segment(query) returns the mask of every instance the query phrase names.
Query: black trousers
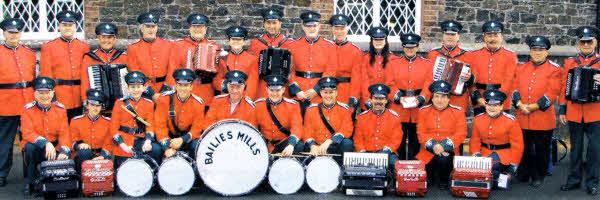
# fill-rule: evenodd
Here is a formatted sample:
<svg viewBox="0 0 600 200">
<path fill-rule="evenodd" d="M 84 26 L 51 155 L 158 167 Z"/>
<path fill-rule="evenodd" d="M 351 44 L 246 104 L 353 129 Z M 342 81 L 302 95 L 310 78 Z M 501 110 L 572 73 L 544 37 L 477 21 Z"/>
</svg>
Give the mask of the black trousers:
<svg viewBox="0 0 600 200">
<path fill-rule="evenodd" d="M 582 180 L 584 171 L 585 173 L 585 185 L 589 188 L 594 187 L 598 187 L 600 168 L 600 121 L 585 123 L 580 123 L 569 121 L 568 126 L 570 135 L 571 145 L 569 171 L 569 176 L 568 174 L 567 184 L 579 184 Z M 584 146 L 584 136 L 587 137 L 588 143 L 586 153 L 586 159 L 584 164 L 583 154 Z"/>
<path fill-rule="evenodd" d="M 70 108 L 72 109 L 67 109 L 67 115 L 69 124 L 71 119 L 72 118 L 76 116 L 78 116 L 83 114 L 83 106 L 78 106 L 80 107 Z"/>
<path fill-rule="evenodd" d="M 454 152 L 450 152 L 449 156 L 435 155 L 428 164 L 426 164 L 427 177 L 428 177 L 430 183 L 434 183 L 437 177 L 441 183 L 449 184 L 450 179 L 450 175 L 453 168 L 453 164 Z"/>
<path fill-rule="evenodd" d="M 552 135 L 553 130 L 527 130 L 523 129 L 524 147 L 524 152 L 517 173 L 518 178 L 522 180 L 529 180 L 530 177 L 533 180 L 543 180 L 547 173 L 548 166 L 550 157 L 550 146 Z"/>
<path fill-rule="evenodd" d="M 416 160 L 416 156 L 419 151 L 420 147 L 420 144 L 417 137 L 416 128 L 416 123 L 408 123 L 402 122 L 402 130 L 404 134 L 403 133 L 402 141 L 400 145 L 397 150 L 399 157 L 400 160 Z"/>
<path fill-rule="evenodd" d="M 7 177 L 10 171 L 12 165 L 13 157 L 12 159 L 13 153 L 13 145 L 20 121 L 20 116 L 0 116 L 0 177 Z"/>
<path fill-rule="evenodd" d="M 79 149 L 78 151 L 77 149 L 74 159 L 75 163 L 75 167 L 78 173 L 79 172 L 81 175 L 81 166 L 84 161 L 90 160 L 98 156 L 100 154 L 97 154 L 90 149 Z"/>
<path fill-rule="evenodd" d="M 32 184 L 39 176 L 40 172 L 37 166 L 39 164 L 42 162 L 47 160 L 45 156 L 45 147 L 41 148 L 32 143 L 29 142 L 25 144 L 24 152 L 25 150 L 25 168 L 26 184 Z M 56 151 L 56 156 L 58 156 L 60 152 Z"/>
</svg>

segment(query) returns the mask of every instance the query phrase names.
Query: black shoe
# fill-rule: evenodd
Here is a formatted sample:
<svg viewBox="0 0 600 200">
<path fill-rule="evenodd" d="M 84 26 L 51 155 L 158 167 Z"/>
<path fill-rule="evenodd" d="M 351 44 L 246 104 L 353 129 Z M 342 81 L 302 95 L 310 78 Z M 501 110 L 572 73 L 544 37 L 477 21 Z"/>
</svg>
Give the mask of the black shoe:
<svg viewBox="0 0 600 200">
<path fill-rule="evenodd" d="M 6 178 L 7 177 L 0 177 L 0 187 L 5 187 L 7 183 Z"/>
<path fill-rule="evenodd" d="M 543 181 L 541 180 L 534 180 L 530 183 L 530 187 L 531 186 L 535 188 L 538 188 L 542 185 Z"/>
<path fill-rule="evenodd" d="M 30 184 L 25 184 L 23 192 L 24 196 L 29 196 L 31 195 Z"/>
<path fill-rule="evenodd" d="M 560 189 L 563 191 L 567 191 L 579 188 L 580 186 L 580 184 L 566 184 L 562 185 Z"/>
<path fill-rule="evenodd" d="M 590 187 L 592 188 L 588 188 L 588 194 L 592 196 L 596 196 L 598 193 L 598 188 L 596 187 Z"/>
</svg>

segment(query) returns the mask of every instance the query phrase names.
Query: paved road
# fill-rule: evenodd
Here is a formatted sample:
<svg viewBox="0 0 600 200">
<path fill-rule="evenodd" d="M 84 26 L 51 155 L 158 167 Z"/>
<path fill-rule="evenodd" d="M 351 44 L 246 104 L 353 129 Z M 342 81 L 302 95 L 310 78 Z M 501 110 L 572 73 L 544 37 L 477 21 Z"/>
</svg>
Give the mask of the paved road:
<svg viewBox="0 0 600 200">
<path fill-rule="evenodd" d="M 254 192 L 242 197 L 221 197 L 215 193 L 204 187 L 194 188 L 189 194 L 179 197 L 170 197 L 166 195 L 159 189 L 155 189 L 143 198 L 138 199 L 231 199 L 249 199 L 264 200 L 287 199 L 309 199 L 313 200 L 322 199 L 397 199 L 397 197 L 391 193 L 384 197 L 350 197 L 343 195 L 340 191 L 328 194 L 317 194 L 313 192 L 306 186 L 298 193 L 293 195 L 278 195 L 271 190 L 267 184 L 258 188 Z M 530 187 L 525 183 L 513 183 L 512 189 L 504 191 L 493 191 L 490 199 L 539 199 L 543 200 L 548 199 L 600 199 L 600 195 L 593 198 L 582 189 L 575 191 L 564 193 L 559 191 L 560 184 L 564 181 L 566 176 L 567 160 L 555 166 L 554 175 L 547 178 L 545 185 L 538 189 L 534 189 Z M 16 152 L 14 156 L 15 159 L 13 168 L 8 179 L 9 183 L 6 187 L 0 188 L 0 199 L 25 199 L 22 193 L 22 189 L 24 181 L 22 173 L 22 157 L 20 152 Z M 438 189 L 437 185 L 432 185 L 429 189 L 425 199 L 447 199 L 452 198 L 449 192 Z M 93 199 L 127 199 L 123 194 L 117 193 L 113 197 L 95 198 Z"/>
</svg>

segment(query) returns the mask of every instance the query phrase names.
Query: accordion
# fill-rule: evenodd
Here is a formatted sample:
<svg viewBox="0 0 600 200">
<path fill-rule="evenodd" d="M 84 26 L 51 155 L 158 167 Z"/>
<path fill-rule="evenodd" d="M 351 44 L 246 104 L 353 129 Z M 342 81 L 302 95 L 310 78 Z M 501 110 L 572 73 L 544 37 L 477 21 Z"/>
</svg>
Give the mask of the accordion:
<svg viewBox="0 0 600 200">
<path fill-rule="evenodd" d="M 188 50 L 187 57 L 186 68 L 191 69 L 197 73 L 200 73 L 197 71 L 206 71 L 216 73 L 217 71 L 217 62 L 218 54 L 217 56 L 218 46 L 210 43 L 200 43 L 196 48 Z"/>
<path fill-rule="evenodd" d="M 434 65 L 433 74 L 433 80 L 442 80 L 446 81 L 452 85 L 451 93 L 457 95 L 461 95 L 467 90 L 466 82 L 462 81 L 460 77 L 469 73 L 470 70 L 470 66 L 460 61 L 446 58 L 447 57 L 438 56 L 435 61 Z"/>
<path fill-rule="evenodd" d="M 105 102 L 104 107 L 105 110 L 111 110 L 115 101 L 116 100 L 123 97 L 128 95 L 126 88 L 128 87 L 124 79 L 125 76 L 128 72 L 126 64 L 107 64 L 105 65 L 92 65 L 88 66 L 88 76 L 89 80 L 90 88 L 102 91 L 106 94 L 108 98 L 107 102 Z"/>
<path fill-rule="evenodd" d="M 79 181 L 79 177 L 75 169 L 75 165 L 74 161 L 69 159 L 70 160 L 58 160 L 46 161 L 42 162 L 40 167 L 41 171 L 40 176 L 37 183 L 37 189 L 43 194 L 45 198 L 53 199 L 56 198 L 78 197 Z"/>
<path fill-rule="evenodd" d="M 382 196 L 386 193 L 388 184 L 387 174 L 388 162 L 388 153 L 369 153 L 345 152 L 343 160 L 343 173 L 342 188 L 346 195 L 369 196 Z"/>
<path fill-rule="evenodd" d="M 455 156 L 453 161 L 454 169 L 451 174 L 451 191 L 454 196 L 481 198 L 488 198 L 489 196 L 492 184 L 492 159 L 488 157 L 477 157 L 459 156 Z"/>
<path fill-rule="evenodd" d="M 293 66 L 291 52 L 286 49 L 270 47 L 261 51 L 259 57 L 259 78 L 263 78 L 269 75 L 280 75 L 284 77 L 289 80 L 289 76 Z"/>
<path fill-rule="evenodd" d="M 425 163 L 419 160 L 399 160 L 395 162 L 396 180 L 396 194 L 400 196 L 418 196 L 422 197 L 426 195 L 427 189 L 427 176 L 425 167 Z"/>
<path fill-rule="evenodd" d="M 113 175 L 113 162 L 110 160 L 89 160 L 83 162 L 81 167 L 82 181 L 82 191 L 83 195 L 87 197 L 98 196 L 106 196 L 111 195 L 114 190 Z"/>
<path fill-rule="evenodd" d="M 566 83 L 565 90 L 566 99 L 571 101 L 575 103 L 584 103 L 595 102 L 600 100 L 600 84 L 594 80 L 593 76 L 600 73 L 600 69 L 595 68 L 583 67 L 576 67 L 569 70 L 567 75 L 567 79 Z"/>
</svg>

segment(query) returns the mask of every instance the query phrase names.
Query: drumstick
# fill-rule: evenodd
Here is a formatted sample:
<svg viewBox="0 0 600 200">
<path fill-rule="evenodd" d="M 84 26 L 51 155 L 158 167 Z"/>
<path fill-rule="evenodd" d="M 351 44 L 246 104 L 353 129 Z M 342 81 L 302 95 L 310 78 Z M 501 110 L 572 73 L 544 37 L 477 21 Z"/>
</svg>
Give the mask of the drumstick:
<svg viewBox="0 0 600 200">
<path fill-rule="evenodd" d="M 121 105 L 122 108 L 131 115 L 138 120 L 147 126 L 151 127 L 151 125 L 142 118 L 135 113 L 134 113 L 129 110 L 123 105 Z"/>
<path fill-rule="evenodd" d="M 271 154 L 271 156 L 278 157 L 308 157 L 305 155 L 292 155 L 286 156 L 280 153 L 274 153 L 276 154 Z"/>
<path fill-rule="evenodd" d="M 317 156 L 343 156 L 340 154 L 322 154 L 320 155 L 315 155 Z M 308 155 L 313 155 L 315 154 L 311 154 L 310 152 L 300 152 L 301 154 Z"/>
</svg>

